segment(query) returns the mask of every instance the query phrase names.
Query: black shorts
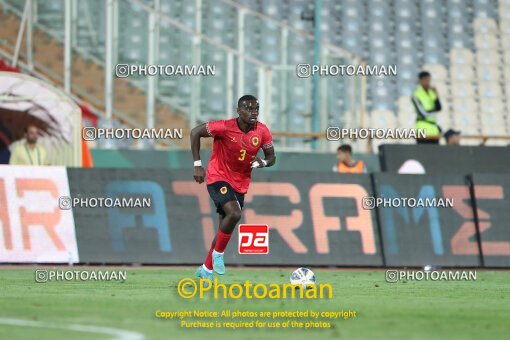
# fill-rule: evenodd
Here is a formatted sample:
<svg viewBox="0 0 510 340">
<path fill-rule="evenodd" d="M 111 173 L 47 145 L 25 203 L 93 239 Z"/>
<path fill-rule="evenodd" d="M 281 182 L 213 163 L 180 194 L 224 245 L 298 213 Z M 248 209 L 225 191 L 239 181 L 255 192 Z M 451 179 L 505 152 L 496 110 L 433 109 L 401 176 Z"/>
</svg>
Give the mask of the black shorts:
<svg viewBox="0 0 510 340">
<path fill-rule="evenodd" d="M 226 203 L 230 201 L 237 201 L 242 209 L 244 204 L 244 195 L 237 192 L 226 182 L 222 181 L 218 181 L 206 186 L 211 198 L 214 202 L 217 208 L 216 212 L 220 214 L 223 218 L 226 215 L 222 207 Z"/>
</svg>

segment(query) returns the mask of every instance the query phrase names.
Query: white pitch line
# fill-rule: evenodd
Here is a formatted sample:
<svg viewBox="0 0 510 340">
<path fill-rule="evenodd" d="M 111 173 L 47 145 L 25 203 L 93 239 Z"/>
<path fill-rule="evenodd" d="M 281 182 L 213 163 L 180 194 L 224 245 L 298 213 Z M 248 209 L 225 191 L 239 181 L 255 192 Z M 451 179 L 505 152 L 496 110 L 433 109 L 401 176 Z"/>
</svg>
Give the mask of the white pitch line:
<svg viewBox="0 0 510 340">
<path fill-rule="evenodd" d="M 76 324 L 60 324 L 51 322 L 47 322 L 27 320 L 20 319 L 0 318 L 0 324 L 3 324 L 17 326 L 23 326 L 45 328 L 63 329 L 82 332 L 99 333 L 111 335 L 114 337 L 111 339 L 126 340 L 141 340 L 145 339 L 144 335 L 136 332 L 127 331 L 119 329 L 106 327 L 96 326 L 91 326 Z"/>
</svg>

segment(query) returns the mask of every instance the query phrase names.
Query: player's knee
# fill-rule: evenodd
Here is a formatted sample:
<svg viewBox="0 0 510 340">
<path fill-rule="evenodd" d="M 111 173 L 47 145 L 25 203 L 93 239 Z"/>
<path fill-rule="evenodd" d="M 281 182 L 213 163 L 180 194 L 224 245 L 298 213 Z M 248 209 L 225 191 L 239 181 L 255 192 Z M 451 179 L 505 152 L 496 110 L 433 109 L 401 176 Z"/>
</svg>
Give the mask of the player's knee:
<svg viewBox="0 0 510 340">
<path fill-rule="evenodd" d="M 229 212 L 228 216 L 231 220 L 236 222 L 237 223 L 241 218 L 241 211 L 239 210 L 234 210 L 230 212 Z"/>
</svg>

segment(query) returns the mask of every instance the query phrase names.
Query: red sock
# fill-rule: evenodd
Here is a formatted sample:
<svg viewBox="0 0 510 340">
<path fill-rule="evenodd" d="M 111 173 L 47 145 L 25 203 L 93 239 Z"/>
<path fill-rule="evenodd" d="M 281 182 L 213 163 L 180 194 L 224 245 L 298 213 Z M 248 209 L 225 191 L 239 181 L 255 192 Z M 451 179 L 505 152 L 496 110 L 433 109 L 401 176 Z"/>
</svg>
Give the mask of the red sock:
<svg viewBox="0 0 510 340">
<path fill-rule="evenodd" d="M 217 252 L 222 253 L 223 253 L 230 239 L 232 234 L 228 234 L 224 233 L 220 230 L 218 230 L 218 232 L 214 250 Z"/>
<path fill-rule="evenodd" d="M 214 246 L 211 246 L 211 247 L 205 260 L 204 264 L 207 269 L 212 270 L 213 268 L 212 255 L 213 249 L 214 251 Z"/>
</svg>

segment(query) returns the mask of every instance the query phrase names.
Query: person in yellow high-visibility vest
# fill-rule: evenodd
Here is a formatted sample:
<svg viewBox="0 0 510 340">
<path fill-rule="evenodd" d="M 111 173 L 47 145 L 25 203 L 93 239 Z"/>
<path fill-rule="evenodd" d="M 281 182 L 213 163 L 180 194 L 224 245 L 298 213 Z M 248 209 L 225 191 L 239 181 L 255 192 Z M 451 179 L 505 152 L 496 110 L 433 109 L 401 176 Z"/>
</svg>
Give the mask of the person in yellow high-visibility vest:
<svg viewBox="0 0 510 340">
<path fill-rule="evenodd" d="M 431 77 L 430 73 L 426 71 L 421 71 L 418 76 L 419 80 L 419 86 L 412 95 L 411 99 L 416 111 L 417 115 L 415 127 L 417 134 L 419 137 L 418 130 L 424 131 L 427 139 L 417 138 L 417 143 L 424 143 L 439 144 L 439 139 L 441 135 L 441 129 L 437 122 L 437 112 L 441 111 L 441 105 L 437 91 L 435 87 L 431 86 Z"/>
</svg>

